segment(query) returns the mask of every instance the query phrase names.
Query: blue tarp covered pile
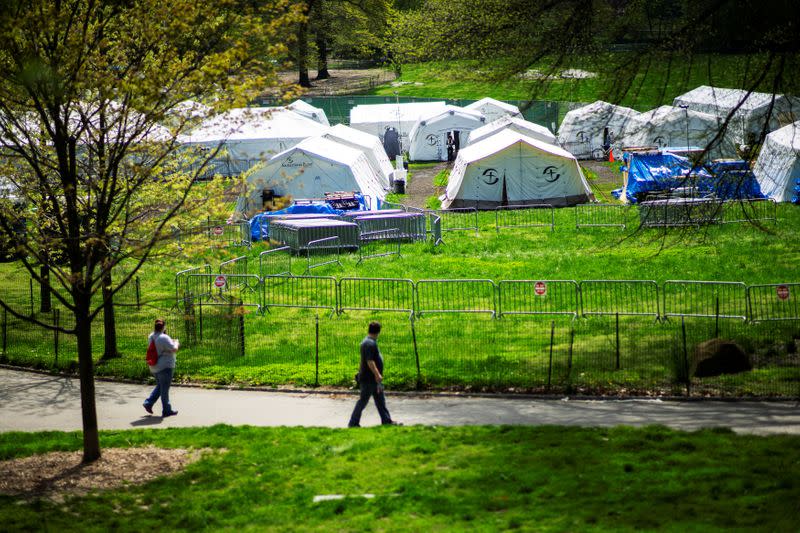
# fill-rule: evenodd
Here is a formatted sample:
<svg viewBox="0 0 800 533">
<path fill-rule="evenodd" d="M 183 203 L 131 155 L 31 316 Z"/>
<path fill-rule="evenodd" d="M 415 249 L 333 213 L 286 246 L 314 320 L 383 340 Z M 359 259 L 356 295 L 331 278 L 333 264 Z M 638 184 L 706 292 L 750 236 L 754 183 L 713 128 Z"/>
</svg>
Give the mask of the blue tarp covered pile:
<svg viewBox="0 0 800 533">
<path fill-rule="evenodd" d="M 296 203 L 284 209 L 276 211 L 272 211 L 256 214 L 250 221 L 250 229 L 251 239 L 253 242 L 268 238 L 269 234 L 269 224 L 271 219 L 281 215 L 294 214 L 299 214 L 342 215 L 346 211 L 336 209 L 329 204 L 323 201 L 316 201 L 309 203 Z M 362 195 L 356 194 L 356 199 L 358 200 L 359 210 L 366 210 L 367 206 Z"/>
<path fill-rule="evenodd" d="M 667 152 L 648 152 L 646 153 L 625 153 L 623 157 L 628 170 L 628 178 L 626 187 L 611 192 L 618 199 L 624 194 L 629 202 L 635 203 L 651 193 L 658 192 L 665 192 L 681 188 L 692 188 L 697 196 L 713 196 L 724 199 L 763 198 L 756 180 L 745 161 L 727 161 L 714 163 L 709 169 L 696 166 L 687 158 Z"/>
</svg>

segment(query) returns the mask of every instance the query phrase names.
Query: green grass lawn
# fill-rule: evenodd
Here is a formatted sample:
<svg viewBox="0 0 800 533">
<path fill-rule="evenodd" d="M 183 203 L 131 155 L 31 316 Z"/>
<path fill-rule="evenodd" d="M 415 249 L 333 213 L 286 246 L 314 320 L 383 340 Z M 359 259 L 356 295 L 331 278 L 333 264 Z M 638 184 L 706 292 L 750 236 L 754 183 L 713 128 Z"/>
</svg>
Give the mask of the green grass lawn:
<svg viewBox="0 0 800 533">
<path fill-rule="evenodd" d="M 56 530 L 63 531 L 224 530 L 255 531 L 629 531 L 658 530 L 674 532 L 728 530 L 794 531 L 800 517 L 800 465 L 796 451 L 800 443 L 798 436 L 756 437 L 718 429 L 687 433 L 660 427 L 610 429 L 554 427 L 415 427 L 350 430 L 213 426 L 209 428 L 101 432 L 103 448 L 153 445 L 168 448 L 209 448 L 216 450 L 174 477 L 56 502 L 48 500 L 26 501 L 18 497 L 0 496 L 4 531 Z M 5 459 L 53 450 L 79 450 L 82 442 L 79 433 L 0 433 L 0 458 Z M 345 494 L 347 499 L 313 503 L 314 495 Z"/>
<path fill-rule="evenodd" d="M 620 52 L 600 57 L 577 60 L 561 69 L 573 68 L 597 73 L 597 77 L 582 79 L 556 79 L 543 86 L 539 81 L 510 76 L 505 69 L 508 62 L 500 58 L 493 60 L 467 60 L 432 62 L 404 65 L 399 82 L 410 82 L 397 86 L 387 85 L 376 88 L 373 94 L 409 96 L 476 100 L 488 96 L 503 100 L 544 100 L 590 102 L 600 99 L 615 100 L 619 103 L 643 111 L 665 104 L 671 104 L 674 97 L 703 84 L 723 87 L 742 87 L 743 80 L 755 72 L 754 66 L 764 60 L 757 56 L 723 55 L 672 58 L 669 62 L 656 59 L 633 69 L 634 53 Z M 552 67 L 546 61 L 530 67 L 548 73 Z M 617 94 L 620 81 L 630 84 L 625 94 Z M 769 86 L 756 89 L 770 91 Z"/>
<path fill-rule="evenodd" d="M 353 348 L 363 335 L 363 324 L 376 317 L 385 322 L 384 348 L 394 359 L 388 382 L 398 388 L 432 387 L 519 388 L 533 390 L 587 391 L 592 393 L 657 391 L 683 395 L 682 352 L 676 350 L 682 334 L 679 320 L 654 324 L 653 319 L 622 318 L 618 342 L 614 320 L 599 318 L 571 323 L 568 317 L 551 324 L 551 317 L 516 319 L 492 320 L 488 314 L 424 315 L 411 325 L 407 312 L 349 312 L 334 317 L 325 309 L 298 311 L 271 307 L 265 316 L 257 316 L 251 307 L 242 322 L 221 307 L 205 306 L 188 318 L 174 311 L 175 271 L 208 263 L 215 272 L 221 262 L 244 253 L 248 258 L 247 273 L 258 275 L 258 257 L 266 245 L 257 243 L 251 249 L 191 247 L 191 256 L 163 258 L 148 264 L 141 272 L 142 307 L 127 305 L 117 311 L 119 346 L 124 356 L 98 365 L 98 374 L 138 379 L 148 378 L 142 346 L 156 316 L 165 316 L 171 323 L 171 332 L 184 342 L 178 378 L 200 382 L 350 386 L 356 361 Z M 403 244 L 402 255 L 371 259 L 358 264 L 358 254 L 343 253 L 340 265 L 328 265 L 310 271 L 316 276 L 407 279 L 574 280 L 608 279 L 677 280 L 741 281 L 748 284 L 796 282 L 800 250 L 800 209 L 785 204 L 779 208 L 780 222 L 764 231 L 748 225 L 728 225 L 666 235 L 658 230 L 574 229 L 575 209 L 557 209 L 555 232 L 546 228 L 494 229 L 493 213 L 479 215 L 480 232 L 446 232 L 444 246 L 434 247 L 429 243 Z M 724 335 L 741 343 L 756 359 L 759 370 L 735 376 L 695 381 L 693 388 L 713 393 L 797 396 L 798 366 L 787 352 L 796 323 L 773 324 L 761 329 L 731 321 L 724 323 Z M 8 320 L 5 362 L 43 368 L 76 369 L 76 350 L 73 336 L 58 336 Z M 24 310 L 30 309 L 28 279 L 15 264 L 3 264 L 4 295 Z M 296 301 L 333 305 L 333 292 L 324 293 L 280 283 L 270 290 Z M 715 321 L 698 319 L 687 323 L 688 348 L 715 335 Z M 103 345 L 102 319 L 94 324 L 94 350 L 99 358 Z M 492 299 L 476 290 L 463 296 L 491 309 Z M 294 256 L 291 268 L 295 275 L 304 274 L 306 258 Z M 130 292 L 116 301 L 131 304 Z M 69 316 L 62 311 L 61 324 L 70 324 Z M 245 301 L 257 301 L 252 294 L 243 294 Z M 317 315 L 320 341 L 316 342 Z M 50 313 L 39 318 L 52 321 Z"/>
</svg>

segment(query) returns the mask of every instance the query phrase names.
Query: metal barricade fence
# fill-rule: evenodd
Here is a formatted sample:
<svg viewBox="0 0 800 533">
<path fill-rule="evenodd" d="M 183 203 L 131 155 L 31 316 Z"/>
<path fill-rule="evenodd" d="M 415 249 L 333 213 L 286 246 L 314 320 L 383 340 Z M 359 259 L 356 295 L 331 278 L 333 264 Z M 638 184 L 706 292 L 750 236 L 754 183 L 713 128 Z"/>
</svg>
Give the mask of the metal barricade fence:
<svg viewBox="0 0 800 533">
<path fill-rule="evenodd" d="M 482 279 L 461 279 L 457 280 L 421 280 L 416 283 L 416 313 L 421 316 L 426 313 L 490 313 L 495 317 L 495 293 L 496 285 L 492 280 Z"/>
<path fill-rule="evenodd" d="M 747 287 L 747 297 L 749 305 L 749 319 L 753 322 L 800 320 L 800 305 L 798 301 L 800 297 L 800 283 L 784 283 L 782 284 L 774 284 L 752 285 Z"/>
<path fill-rule="evenodd" d="M 393 311 L 404 312 L 410 314 L 414 312 L 414 284 L 412 280 L 395 278 L 342 278 L 338 284 L 338 313 L 350 310 Z"/>
<path fill-rule="evenodd" d="M 175 295 L 176 305 L 187 297 L 188 289 L 188 275 L 195 273 L 202 273 L 208 275 L 211 273 L 211 267 L 208 263 L 204 265 L 183 270 L 175 274 Z M 210 293 L 210 283 L 205 291 L 201 291 L 205 294 Z"/>
<path fill-rule="evenodd" d="M 292 255 L 290 246 L 283 246 L 261 252 L 259 255 L 259 277 L 263 278 L 267 276 L 286 275 L 292 275 L 291 268 L 291 257 Z"/>
<path fill-rule="evenodd" d="M 234 301 L 241 300 L 242 305 L 256 307 L 260 310 L 262 306 L 261 287 L 261 280 L 257 275 L 234 274 L 188 274 L 187 279 L 187 292 L 184 301 L 186 305 L 200 301 L 205 305 L 212 303 L 229 304 Z"/>
<path fill-rule="evenodd" d="M 335 277 L 311 276 L 268 276 L 263 279 L 263 304 L 265 309 L 272 307 L 301 308 L 316 308 L 329 309 L 334 313 L 337 308 L 337 285 Z"/>
<path fill-rule="evenodd" d="M 638 210 L 641 227 L 675 227 L 700 226 L 719 223 L 722 218 L 722 203 L 716 199 L 682 198 L 646 201 L 639 204 Z"/>
<path fill-rule="evenodd" d="M 747 289 L 744 283 L 736 282 L 686 281 L 680 280 L 669 280 L 663 283 L 663 310 L 662 317 L 681 316 L 731 318 L 745 320 L 747 316 Z"/>
<path fill-rule="evenodd" d="M 526 280 L 503 280 L 498 282 L 498 316 L 511 315 L 565 315 L 578 316 L 578 285 L 576 281 L 568 280 L 542 280 L 538 281 Z"/>
<path fill-rule="evenodd" d="M 604 204 L 580 204 L 575 206 L 576 226 L 577 230 L 584 227 L 618 227 L 625 229 L 627 225 L 627 217 L 628 207 L 624 205 Z"/>
<path fill-rule="evenodd" d="M 382 201 L 380 207 L 381 210 L 395 209 L 399 209 L 403 211 L 407 211 L 407 207 L 403 204 L 385 201 Z"/>
<path fill-rule="evenodd" d="M 530 227 L 549 227 L 551 231 L 554 231 L 555 223 L 555 211 L 553 206 L 548 204 L 534 205 L 512 206 L 497 207 L 495 210 L 495 225 L 497 233 L 503 228 Z"/>
<path fill-rule="evenodd" d="M 434 246 L 445 243 L 442 239 L 442 231 L 441 216 L 434 212 L 429 213 L 431 239 L 433 242 Z"/>
<path fill-rule="evenodd" d="M 658 284 L 651 280 L 585 280 L 579 282 L 581 309 L 581 316 L 602 315 L 617 315 L 652 316 L 657 319 L 660 315 L 659 292 Z"/>
<path fill-rule="evenodd" d="M 335 263 L 341 266 L 340 257 L 340 250 L 339 237 L 333 236 L 309 241 L 302 249 L 305 250 L 306 255 L 307 265 L 305 272 L 307 273 L 313 269 L 322 266 Z M 333 259 L 329 258 L 332 250 L 335 254 Z"/>
<path fill-rule="evenodd" d="M 222 262 L 219 266 L 218 273 L 223 274 L 248 275 L 248 256 L 241 256 L 230 260 Z"/>
<path fill-rule="evenodd" d="M 751 199 L 747 200 L 733 200 L 724 202 L 721 223 L 725 224 L 757 221 L 762 222 L 772 221 L 773 222 L 777 221 L 777 203 L 772 199 Z"/>
<path fill-rule="evenodd" d="M 456 208 L 458 209 L 437 210 L 433 211 L 440 217 L 441 221 L 442 231 L 475 231 L 477 236 L 479 232 L 478 211 L 476 208 Z"/>
<path fill-rule="evenodd" d="M 358 264 L 369 258 L 383 257 L 391 255 L 401 256 L 401 246 L 402 238 L 398 229 L 395 228 L 361 233 L 359 239 L 359 257 Z"/>
<path fill-rule="evenodd" d="M 227 246 L 250 246 L 250 240 L 249 223 L 245 221 L 230 224 L 223 222 L 215 223 L 213 222 L 185 229 L 180 229 L 176 230 L 176 236 L 181 246 L 192 244 L 203 244 L 208 243 Z"/>
</svg>

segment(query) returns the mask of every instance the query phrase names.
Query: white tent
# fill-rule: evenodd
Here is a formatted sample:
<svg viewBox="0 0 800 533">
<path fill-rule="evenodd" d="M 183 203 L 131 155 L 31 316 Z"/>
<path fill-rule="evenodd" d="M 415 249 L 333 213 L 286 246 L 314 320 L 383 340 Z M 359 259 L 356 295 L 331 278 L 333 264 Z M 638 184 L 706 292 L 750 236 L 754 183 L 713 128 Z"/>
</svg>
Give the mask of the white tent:
<svg viewBox="0 0 800 533">
<path fill-rule="evenodd" d="M 732 138 L 738 144 L 755 142 L 759 138 L 766 121 L 768 133 L 800 119 L 800 99 L 779 95 L 773 95 L 769 93 L 753 92 L 748 95 L 747 90 L 701 86 L 675 98 L 673 102 L 674 106 L 686 105 L 689 109 L 710 114 L 724 120 L 733 112 L 728 128 Z"/>
<path fill-rule="evenodd" d="M 349 191 L 359 192 L 370 197 L 374 203 L 375 198 L 384 199 L 383 179 L 371 166 L 363 152 L 321 137 L 313 137 L 303 141 L 291 148 L 274 156 L 262 167 L 255 170 L 248 178 L 248 187 L 253 205 L 261 205 L 262 190 L 268 189 L 278 196 L 288 196 L 294 198 L 322 198 L 326 192 Z"/>
<path fill-rule="evenodd" d="M 661 149 L 669 147 L 682 147 L 693 146 L 705 149 L 718 133 L 720 126 L 720 120 L 716 117 L 706 113 L 665 105 L 634 117 L 626 126 L 621 139 L 617 138 L 615 145 L 623 148 L 651 146 Z M 735 146 L 729 137 L 725 136 L 712 147 L 708 155 L 715 158 L 722 157 L 736 157 Z"/>
<path fill-rule="evenodd" d="M 445 108 L 446 104 L 442 101 L 435 102 L 423 102 L 392 104 L 372 104 L 358 105 L 350 109 L 350 127 L 378 136 L 382 143 L 384 142 L 384 135 L 389 128 L 395 129 L 398 133 L 402 150 L 408 150 L 408 145 L 409 134 L 422 115 L 428 115 Z"/>
<path fill-rule="evenodd" d="M 623 135 L 626 128 L 633 118 L 640 114 L 636 111 L 630 108 L 615 105 L 599 100 L 592 103 L 570 111 L 565 116 L 558 130 L 557 142 L 565 149 L 580 159 L 587 159 L 593 157 L 593 152 L 603 148 L 605 130 L 610 137 L 609 144 Z"/>
<path fill-rule="evenodd" d="M 462 145 L 469 133 L 485 124 L 486 120 L 482 114 L 454 106 L 448 106 L 428 115 L 423 115 L 411 131 L 409 139 L 409 161 L 430 161 L 435 160 L 448 161 L 447 141 L 448 135 L 452 135 L 456 148 Z"/>
<path fill-rule="evenodd" d="M 327 128 L 322 125 L 283 108 L 236 108 L 204 121 L 189 133 L 178 137 L 178 141 L 187 147 L 198 147 L 204 149 L 215 149 L 222 143 L 224 148 L 219 157 L 220 161 L 235 161 L 239 163 L 234 166 L 241 170 L 249 168 L 259 161 L 266 160 L 276 154 L 294 146 L 306 138 L 323 133 Z"/>
<path fill-rule="evenodd" d="M 308 103 L 302 100 L 297 100 L 286 107 L 288 109 L 304 117 L 319 123 L 325 126 L 330 126 L 329 122 L 325 112 L 323 109 L 315 107 Z"/>
<path fill-rule="evenodd" d="M 505 130 L 482 141 L 471 145 L 460 151 L 450 176 L 442 206 L 446 208 L 468 207 L 491 208 L 503 205 L 528 205 L 533 204 L 572 205 L 590 201 L 593 196 L 575 157 L 560 147 L 542 142 L 513 131 Z"/>
<path fill-rule="evenodd" d="M 546 127 L 527 121 L 520 117 L 515 117 L 507 115 L 492 122 L 472 131 L 468 138 L 467 145 L 473 144 L 491 136 L 501 131 L 508 130 L 514 131 L 535 139 L 551 144 L 556 144 L 556 138 Z"/>
<path fill-rule="evenodd" d="M 389 187 L 392 174 L 394 170 L 390 161 L 379 139 L 375 136 L 341 124 L 337 124 L 326 131 L 322 136 L 328 139 L 364 152 L 370 164 L 383 179 L 382 183 L 385 188 Z"/>
<path fill-rule="evenodd" d="M 794 191 L 797 180 L 800 180 L 800 120 L 773 132 L 767 135 L 753 169 L 763 194 L 768 197 L 780 202 L 791 201 L 792 196 L 797 195 Z"/>
<path fill-rule="evenodd" d="M 487 122 L 491 122 L 505 116 L 521 116 L 520 110 L 517 106 L 491 98 L 487 97 L 463 107 L 466 109 L 478 112 L 485 116 Z"/>
</svg>

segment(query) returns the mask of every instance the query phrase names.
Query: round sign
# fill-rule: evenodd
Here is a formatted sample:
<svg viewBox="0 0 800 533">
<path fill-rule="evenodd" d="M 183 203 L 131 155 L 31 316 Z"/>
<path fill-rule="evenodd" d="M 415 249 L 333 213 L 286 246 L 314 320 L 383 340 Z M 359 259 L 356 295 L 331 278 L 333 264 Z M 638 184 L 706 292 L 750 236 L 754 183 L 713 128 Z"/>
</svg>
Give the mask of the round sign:
<svg viewBox="0 0 800 533">
<path fill-rule="evenodd" d="M 226 276 L 222 275 L 219 275 L 215 278 L 214 283 L 215 287 L 220 288 L 220 289 L 224 288 L 227 282 Z"/>
<path fill-rule="evenodd" d="M 542 296 L 546 295 L 547 290 L 546 283 L 542 281 L 537 281 L 534 285 L 534 291 L 537 296 Z"/>
<path fill-rule="evenodd" d="M 218 235 L 218 236 L 223 234 L 224 230 L 222 226 L 215 226 L 213 229 L 213 231 L 214 235 Z"/>
<path fill-rule="evenodd" d="M 788 286 L 786 285 L 778 285 L 776 288 L 776 293 L 779 299 L 782 300 L 786 300 L 789 298 L 790 294 L 790 290 Z"/>
</svg>

